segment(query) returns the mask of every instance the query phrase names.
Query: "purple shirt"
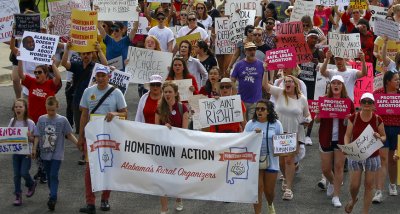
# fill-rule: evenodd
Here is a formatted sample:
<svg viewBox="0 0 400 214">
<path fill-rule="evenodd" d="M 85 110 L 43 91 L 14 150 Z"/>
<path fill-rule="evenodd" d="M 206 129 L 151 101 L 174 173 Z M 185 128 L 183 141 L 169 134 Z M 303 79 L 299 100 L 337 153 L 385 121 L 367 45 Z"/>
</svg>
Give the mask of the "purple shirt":
<svg viewBox="0 0 400 214">
<path fill-rule="evenodd" d="M 239 88 L 238 90 L 240 95 L 243 102 L 248 103 L 254 103 L 258 101 L 262 98 L 262 80 L 264 71 L 263 64 L 259 59 L 254 62 L 250 63 L 243 59 L 236 64 L 231 76 L 237 79 L 239 83 Z"/>
</svg>

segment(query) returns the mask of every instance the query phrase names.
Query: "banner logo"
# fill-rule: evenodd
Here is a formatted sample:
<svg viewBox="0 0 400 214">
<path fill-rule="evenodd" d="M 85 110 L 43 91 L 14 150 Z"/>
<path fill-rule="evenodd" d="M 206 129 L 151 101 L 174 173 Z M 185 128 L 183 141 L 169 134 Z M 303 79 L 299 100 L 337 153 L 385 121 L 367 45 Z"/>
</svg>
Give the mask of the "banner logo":
<svg viewBox="0 0 400 214">
<path fill-rule="evenodd" d="M 113 165 L 113 150 L 120 151 L 120 143 L 118 143 L 114 140 L 111 140 L 110 134 L 100 134 L 96 136 L 97 140 L 91 145 L 90 146 L 90 152 L 95 152 L 93 151 L 97 150 L 98 156 L 99 165 L 101 172 L 105 172 L 105 167 L 112 167 Z"/>
<path fill-rule="evenodd" d="M 247 180 L 248 179 L 249 161 L 252 162 L 256 162 L 256 154 L 252 152 L 248 152 L 246 147 L 231 147 L 229 152 L 220 153 L 220 157 L 219 161 L 228 161 L 228 163 L 226 173 L 226 182 L 229 184 L 234 184 L 234 180 L 237 179 L 243 179 Z"/>
</svg>

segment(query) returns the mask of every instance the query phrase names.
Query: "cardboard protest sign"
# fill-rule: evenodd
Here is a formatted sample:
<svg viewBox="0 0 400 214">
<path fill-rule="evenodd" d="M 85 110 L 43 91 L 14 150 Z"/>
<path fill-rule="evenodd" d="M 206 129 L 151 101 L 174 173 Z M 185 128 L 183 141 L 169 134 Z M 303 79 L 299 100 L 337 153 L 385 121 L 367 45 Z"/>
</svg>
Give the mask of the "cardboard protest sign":
<svg viewBox="0 0 400 214">
<path fill-rule="evenodd" d="M 70 0 L 70 6 L 71 10 L 74 9 L 78 9 L 84 11 L 90 11 L 91 9 L 91 5 L 90 7 L 91 0 Z"/>
<path fill-rule="evenodd" d="M 215 54 L 218 55 L 229 54 L 233 54 L 235 50 L 236 46 L 235 44 L 230 41 L 229 30 L 229 24 L 228 26 L 229 21 L 228 17 L 216 17 L 215 20 L 215 32 L 216 36 L 215 43 Z"/>
<path fill-rule="evenodd" d="M 71 9 L 70 2 L 69 0 L 65 0 L 63 1 L 56 1 L 48 2 L 48 11 L 50 16 L 53 16 L 62 13 L 71 13 Z"/>
<path fill-rule="evenodd" d="M 240 41 L 242 41 L 243 36 L 244 34 L 244 30 L 247 25 L 253 25 L 256 13 L 256 11 L 254 10 L 242 10 L 237 13 L 235 12 L 231 13 L 231 17 L 230 17 L 228 25 L 229 27 L 229 38 L 231 42 L 235 44 Z"/>
<path fill-rule="evenodd" d="M 288 134 L 274 135 L 273 136 L 273 152 L 274 156 L 285 156 L 293 153 L 296 152 L 297 146 L 297 134 L 295 133 L 286 133 Z"/>
<path fill-rule="evenodd" d="M 193 97 L 193 92 L 189 89 L 192 84 L 192 79 L 185 79 L 181 80 L 173 80 L 173 81 L 178 87 L 179 94 L 180 98 L 180 101 L 187 101 L 192 95 Z"/>
<path fill-rule="evenodd" d="M 365 10 L 368 9 L 368 5 L 366 1 L 367 0 L 350 0 L 349 5 L 349 7 L 350 5 L 352 9 L 361 9 Z"/>
<path fill-rule="evenodd" d="M 391 39 L 399 41 L 400 39 L 400 33 L 399 28 L 400 30 L 400 24 L 394 21 L 393 21 L 383 18 L 376 17 L 374 22 L 374 34 L 378 36 L 386 36 Z"/>
<path fill-rule="evenodd" d="M 28 142 L 28 128 L 26 127 L 0 127 L 0 154 L 31 154 L 31 146 Z"/>
<path fill-rule="evenodd" d="M 319 108 L 318 107 L 318 100 L 308 100 L 309 110 L 311 115 L 311 119 L 312 118 L 314 119 L 317 112 Z"/>
<path fill-rule="evenodd" d="M 319 117 L 322 118 L 334 118 L 343 119 L 348 115 L 350 114 L 351 108 L 351 100 L 349 99 L 339 98 L 339 99 L 324 97 L 320 97 L 318 102 L 319 110 Z"/>
<path fill-rule="evenodd" d="M 274 70 L 288 68 L 293 68 L 297 66 L 296 62 L 297 60 L 295 50 L 292 46 L 287 48 L 280 48 L 267 51 L 265 60 L 268 64 L 268 70 Z"/>
<path fill-rule="evenodd" d="M 285 48 L 292 47 L 295 49 L 297 57 L 297 62 L 298 64 L 312 61 L 313 57 L 308 45 L 305 40 L 304 34 L 303 33 L 303 29 L 302 22 L 298 21 L 298 22 L 281 23 L 276 26 L 276 36 L 277 40 L 278 40 L 276 44 L 277 48 Z"/>
<path fill-rule="evenodd" d="M 118 70 L 113 70 L 111 74 L 111 78 L 109 79 L 109 83 L 119 88 L 124 95 L 125 95 L 128 89 L 129 83 L 132 76 L 130 73 L 125 72 Z"/>
<path fill-rule="evenodd" d="M 171 53 L 133 47 L 129 47 L 128 54 L 128 59 L 129 61 L 124 70 L 132 74 L 131 82 L 136 83 L 143 84 L 149 81 L 151 76 L 156 74 L 161 76 L 166 79 L 168 72 L 168 67 L 171 66 L 173 54 Z"/>
<path fill-rule="evenodd" d="M 0 42 L 6 42 L 10 41 L 12 35 L 14 19 L 14 14 L 18 13 L 20 12 L 18 0 L 0 0 L 0 5 L 4 5 L 5 6 L 0 6 Z"/>
<path fill-rule="evenodd" d="M 74 9 L 73 8 L 71 18 L 71 25 L 70 38 L 72 45 L 71 50 L 78 52 L 90 52 L 95 51 L 95 46 L 97 39 L 97 11 L 82 11 Z"/>
<path fill-rule="evenodd" d="M 98 16 L 98 20 L 111 21 L 138 21 L 138 11 L 137 13 L 136 8 L 138 5 L 138 0 L 94 0 L 93 5 L 95 5 L 99 7 Z"/>
<path fill-rule="evenodd" d="M 358 79 L 357 80 L 354 87 L 354 106 L 357 107 L 361 104 L 359 102 L 362 95 L 363 94 L 367 92 L 372 93 L 373 91 L 374 78 L 373 75 L 373 65 L 374 64 L 366 62 L 368 75 Z M 356 62 L 353 61 L 349 63 L 351 65 L 353 69 L 362 70 L 362 64 L 360 61 Z"/>
<path fill-rule="evenodd" d="M 199 111 L 200 117 L 200 123 L 203 127 L 207 127 L 211 125 L 230 124 L 228 123 L 243 122 L 243 115 L 241 103 L 241 99 L 239 95 L 221 97 L 218 99 L 212 98 L 199 100 L 200 112 Z"/>
<path fill-rule="evenodd" d="M 67 42 L 69 39 L 71 23 L 71 13 L 61 13 L 57 14 L 50 16 L 50 19 L 54 26 L 51 31 L 52 34 L 60 36 L 60 38 L 63 42 Z"/>
<path fill-rule="evenodd" d="M 200 111 L 199 100 L 208 98 L 208 97 L 202 94 L 197 94 L 199 95 L 194 95 L 188 99 L 188 104 L 189 104 L 192 115 L 193 127 L 194 130 L 198 130 L 202 128 L 206 128 L 206 126 L 202 126 L 202 125 L 200 122 Z"/>
<path fill-rule="evenodd" d="M 23 35 L 22 42 L 22 46 L 23 47 L 19 48 L 20 54 L 17 58 L 19 60 L 38 63 L 51 65 L 53 63 L 52 56 L 55 54 L 59 40 L 59 36 L 25 31 Z"/>
<path fill-rule="evenodd" d="M 398 94 L 374 94 L 375 99 L 375 103 L 376 113 L 379 115 L 399 115 L 400 113 L 400 95 Z"/>
<path fill-rule="evenodd" d="M 374 89 L 373 89 L 374 91 L 379 89 L 383 88 L 383 76 L 385 76 L 381 73 L 377 75 L 374 78 Z"/>
<path fill-rule="evenodd" d="M 336 4 L 338 7 L 339 11 L 345 11 L 344 7 L 349 5 L 350 0 L 336 0 Z"/>
<path fill-rule="evenodd" d="M 313 1 L 315 4 L 316 5 L 331 6 L 335 6 L 336 4 L 336 0 L 315 0 Z"/>
<path fill-rule="evenodd" d="M 236 13 L 234 12 L 238 9 L 245 10 L 255 10 L 256 12 L 256 16 L 262 16 L 262 11 L 261 0 L 245 0 L 247 1 L 239 0 L 226 0 L 225 7 L 225 14 L 229 14 Z"/>
<path fill-rule="evenodd" d="M 179 45 L 182 41 L 187 40 L 192 43 L 192 45 L 196 43 L 197 41 L 201 39 L 201 35 L 200 32 L 196 32 L 198 33 L 191 34 L 184 36 L 176 38 L 176 43 L 179 47 Z"/>
<path fill-rule="evenodd" d="M 347 59 L 352 58 L 357 58 L 359 53 L 361 49 L 360 34 L 358 33 L 346 34 L 342 34 L 330 32 L 328 34 L 329 48 L 334 56 L 336 57 L 347 58 Z"/>
<path fill-rule="evenodd" d="M 121 70 L 123 69 L 123 61 L 122 56 L 120 56 L 115 58 L 114 58 L 107 61 L 109 67 L 110 66 L 114 66 L 116 69 Z"/>
<path fill-rule="evenodd" d="M 374 23 L 376 18 L 380 18 L 385 19 L 387 15 L 388 11 L 388 8 L 376 6 L 374 5 L 369 5 L 369 8 L 372 15 L 370 20 L 369 22 L 371 27 L 374 27 Z"/>
<path fill-rule="evenodd" d="M 314 15 L 315 6 L 315 2 L 311 1 L 297 0 L 294 3 L 294 7 L 291 14 L 290 19 L 291 22 L 298 21 L 300 21 L 303 16 L 307 15 L 311 17 L 315 16 Z"/>
<path fill-rule="evenodd" d="M 347 158 L 349 158 L 356 161 L 361 161 L 366 159 L 369 157 L 376 151 L 383 146 L 383 143 L 378 139 L 373 136 L 374 132 L 373 128 L 369 125 L 368 125 L 357 139 L 351 143 L 346 145 L 339 145 L 338 143 L 339 148 L 345 153 L 346 153 Z"/>
<path fill-rule="evenodd" d="M 15 23 L 15 30 L 14 34 L 16 38 L 20 38 L 23 36 L 24 32 L 25 31 L 36 32 L 40 32 L 40 25 L 41 21 L 40 18 L 40 14 L 16 14 L 14 15 Z"/>
<path fill-rule="evenodd" d="M 146 17 L 139 17 L 138 29 L 137 30 L 136 34 L 141 35 L 147 35 L 148 33 L 147 27 L 149 26 L 149 23 Z M 133 28 L 134 26 L 134 21 L 129 21 L 128 23 L 127 30 L 127 34 L 129 34 Z"/>
</svg>

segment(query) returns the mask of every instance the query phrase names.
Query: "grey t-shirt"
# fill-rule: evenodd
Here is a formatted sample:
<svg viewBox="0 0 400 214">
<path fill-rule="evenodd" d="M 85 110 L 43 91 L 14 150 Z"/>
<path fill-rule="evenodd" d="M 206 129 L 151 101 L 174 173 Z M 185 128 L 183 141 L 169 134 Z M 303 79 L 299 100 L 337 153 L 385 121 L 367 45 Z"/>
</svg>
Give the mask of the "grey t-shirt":
<svg viewBox="0 0 400 214">
<path fill-rule="evenodd" d="M 58 114 L 53 118 L 49 118 L 47 114 L 39 117 L 35 130 L 34 135 L 39 137 L 40 156 L 44 160 L 64 160 L 64 151 L 65 135 L 69 134 L 73 131 L 66 117 L 62 116 Z"/>
<path fill-rule="evenodd" d="M 127 105 L 124 97 L 122 93 L 119 89 L 115 89 L 104 101 L 95 112 L 97 114 L 101 114 L 105 115 L 109 112 L 115 112 L 119 110 L 127 107 Z M 96 84 L 84 90 L 82 98 L 80 104 L 81 107 L 88 109 L 89 113 L 91 112 L 91 111 L 97 104 L 102 97 L 112 86 L 110 84 L 106 89 L 102 90 L 99 90 Z"/>
</svg>

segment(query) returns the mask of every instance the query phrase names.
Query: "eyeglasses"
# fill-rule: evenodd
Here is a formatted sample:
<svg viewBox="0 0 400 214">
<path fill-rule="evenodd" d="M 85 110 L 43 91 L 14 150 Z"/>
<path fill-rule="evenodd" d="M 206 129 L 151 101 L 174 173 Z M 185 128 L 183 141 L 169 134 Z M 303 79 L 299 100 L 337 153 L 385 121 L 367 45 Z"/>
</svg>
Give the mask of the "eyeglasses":
<svg viewBox="0 0 400 214">
<path fill-rule="evenodd" d="M 32 72 L 35 74 L 33 75 L 40 75 L 44 72 L 40 70 Z"/>
<path fill-rule="evenodd" d="M 258 111 L 262 111 L 262 112 L 266 111 L 266 108 L 264 107 L 256 107 L 255 110 Z"/>
<path fill-rule="evenodd" d="M 188 21 L 195 21 L 197 19 L 195 18 L 188 18 Z"/>
<path fill-rule="evenodd" d="M 197 7 L 197 10 L 204 10 L 204 7 Z"/>
<path fill-rule="evenodd" d="M 267 25 L 275 25 L 275 23 L 273 22 L 266 22 Z"/>
<path fill-rule="evenodd" d="M 284 83 L 294 83 L 294 81 L 292 80 L 285 80 Z"/>
<path fill-rule="evenodd" d="M 362 101 L 361 99 L 361 104 L 365 104 L 363 105 L 367 104 L 370 105 L 374 104 L 374 101 L 373 101 L 369 99 L 367 100 L 368 99 L 363 99 Z"/>
<path fill-rule="evenodd" d="M 150 83 L 150 86 L 153 87 L 161 87 L 162 84 L 160 83 Z"/>
<path fill-rule="evenodd" d="M 262 36 L 262 34 L 260 34 L 254 33 L 253 36 Z"/>
<path fill-rule="evenodd" d="M 180 16 L 187 16 L 187 14 L 185 13 L 181 13 Z"/>
<path fill-rule="evenodd" d="M 229 89 L 233 87 L 230 85 L 220 85 L 220 89 Z"/>
<path fill-rule="evenodd" d="M 165 19 L 165 17 L 160 17 L 158 18 L 157 19 L 157 20 L 162 21 L 166 20 Z"/>
</svg>

